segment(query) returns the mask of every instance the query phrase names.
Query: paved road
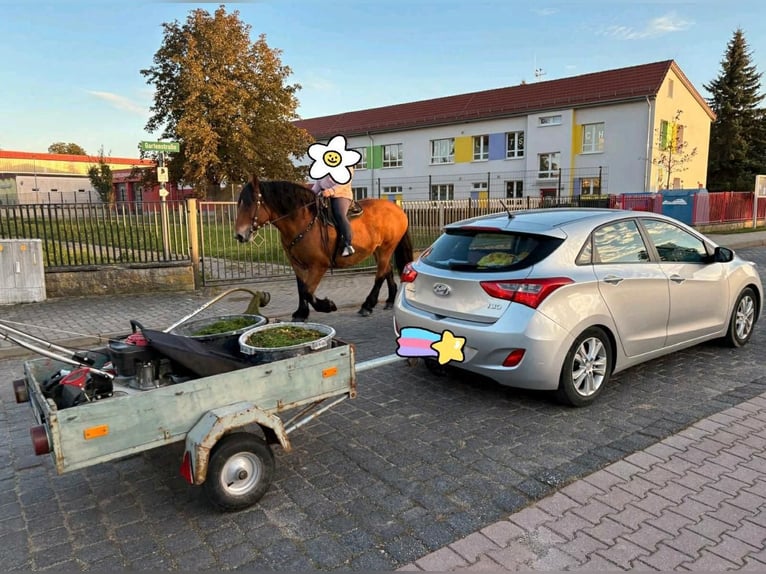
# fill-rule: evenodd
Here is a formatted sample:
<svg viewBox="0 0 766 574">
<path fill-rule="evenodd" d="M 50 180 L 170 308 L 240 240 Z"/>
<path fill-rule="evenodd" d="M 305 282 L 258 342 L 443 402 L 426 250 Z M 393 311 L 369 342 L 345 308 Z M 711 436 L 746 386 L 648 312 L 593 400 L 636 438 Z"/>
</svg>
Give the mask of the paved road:
<svg viewBox="0 0 766 574">
<path fill-rule="evenodd" d="M 177 474 L 181 451 L 177 445 L 57 477 L 47 458 L 32 457 L 28 429 L 32 421 L 28 405 L 15 405 L 8 382 L 22 375 L 22 358 L 0 360 L 0 365 L 0 440 L 11 448 L 0 452 L 0 561 L 10 569 L 44 569 L 55 565 L 78 569 L 307 569 L 395 570 L 491 525 L 582 478 L 678 432 L 702 418 L 733 407 L 766 391 L 766 329 L 761 321 L 751 344 L 737 351 L 707 344 L 625 371 L 614 378 L 597 403 L 586 409 L 568 409 L 555 404 L 548 395 L 504 388 L 485 381 L 454 376 L 437 380 L 422 367 L 409 367 L 403 362 L 359 374 L 359 398 L 342 403 L 293 435 L 295 451 L 287 455 L 277 450 L 277 471 L 272 487 L 257 507 L 235 514 L 219 514 L 208 505 L 200 490 L 188 487 Z M 336 328 L 339 337 L 356 344 L 360 361 L 395 351 L 390 312 L 379 311 L 366 320 L 347 308 L 320 319 Z M 170 313 L 169 304 L 154 310 L 126 297 L 135 304 L 136 318 L 154 312 L 156 321 Z M 80 313 L 84 326 L 98 320 L 96 305 L 84 300 Z M 199 298 L 177 299 L 176 317 L 198 306 Z M 766 249 L 740 250 L 766 270 Z"/>
</svg>

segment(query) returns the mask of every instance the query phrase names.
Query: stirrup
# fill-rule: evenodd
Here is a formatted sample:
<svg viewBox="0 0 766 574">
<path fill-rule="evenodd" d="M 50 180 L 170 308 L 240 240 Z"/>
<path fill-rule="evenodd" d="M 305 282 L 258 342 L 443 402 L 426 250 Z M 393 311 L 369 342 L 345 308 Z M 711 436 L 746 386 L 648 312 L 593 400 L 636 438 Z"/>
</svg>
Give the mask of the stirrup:
<svg viewBox="0 0 766 574">
<path fill-rule="evenodd" d="M 342 257 L 347 257 L 352 255 L 356 252 L 355 251 L 352 245 L 347 245 L 344 249 L 342 253 Z"/>
</svg>

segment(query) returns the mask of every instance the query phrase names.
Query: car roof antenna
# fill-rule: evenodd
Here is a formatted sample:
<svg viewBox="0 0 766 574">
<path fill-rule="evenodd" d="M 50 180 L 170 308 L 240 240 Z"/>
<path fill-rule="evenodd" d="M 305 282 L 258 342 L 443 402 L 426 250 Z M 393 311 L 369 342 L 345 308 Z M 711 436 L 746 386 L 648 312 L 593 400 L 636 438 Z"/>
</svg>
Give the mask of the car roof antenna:
<svg viewBox="0 0 766 574">
<path fill-rule="evenodd" d="M 509 209 L 507 205 L 501 200 L 499 200 L 499 201 L 502 206 L 506 211 L 508 214 L 508 219 L 512 219 L 514 216 L 513 212 Z"/>
</svg>

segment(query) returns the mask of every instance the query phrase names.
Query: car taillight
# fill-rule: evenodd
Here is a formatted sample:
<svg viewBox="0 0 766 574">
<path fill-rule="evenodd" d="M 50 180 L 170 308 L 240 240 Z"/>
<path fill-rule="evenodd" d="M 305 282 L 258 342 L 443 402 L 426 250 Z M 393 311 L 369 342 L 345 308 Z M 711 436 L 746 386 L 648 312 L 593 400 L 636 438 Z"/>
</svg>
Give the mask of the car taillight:
<svg viewBox="0 0 766 574">
<path fill-rule="evenodd" d="M 404 268 L 402 272 L 400 277 L 401 283 L 413 282 L 417 276 L 417 272 L 414 269 L 411 263 L 407 263 Z"/>
<path fill-rule="evenodd" d="M 187 451 L 185 451 L 180 469 L 180 473 L 183 479 L 190 484 L 193 484 L 193 473 L 190 453 Z"/>
<path fill-rule="evenodd" d="M 532 308 L 536 308 L 554 291 L 560 287 L 573 283 L 572 279 L 564 277 L 555 277 L 553 278 L 531 279 L 496 281 L 481 281 L 481 286 L 490 296 L 501 299 L 523 304 Z"/>
<path fill-rule="evenodd" d="M 503 367 L 516 367 L 520 363 L 523 358 L 525 354 L 525 349 L 516 349 L 509 353 L 503 363 Z"/>
</svg>

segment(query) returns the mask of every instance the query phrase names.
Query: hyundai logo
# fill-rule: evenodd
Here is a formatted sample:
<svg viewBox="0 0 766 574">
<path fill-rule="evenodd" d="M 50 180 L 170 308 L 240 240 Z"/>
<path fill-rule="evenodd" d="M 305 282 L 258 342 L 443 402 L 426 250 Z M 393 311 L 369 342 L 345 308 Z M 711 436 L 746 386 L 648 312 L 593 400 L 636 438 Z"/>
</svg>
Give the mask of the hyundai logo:
<svg viewBox="0 0 766 574">
<path fill-rule="evenodd" d="M 445 296 L 450 295 L 451 289 L 448 285 L 441 283 L 436 283 L 433 287 L 433 291 L 435 295 L 441 296 Z"/>
</svg>

